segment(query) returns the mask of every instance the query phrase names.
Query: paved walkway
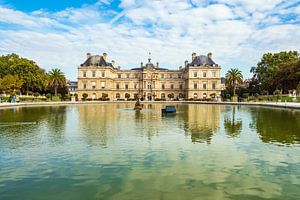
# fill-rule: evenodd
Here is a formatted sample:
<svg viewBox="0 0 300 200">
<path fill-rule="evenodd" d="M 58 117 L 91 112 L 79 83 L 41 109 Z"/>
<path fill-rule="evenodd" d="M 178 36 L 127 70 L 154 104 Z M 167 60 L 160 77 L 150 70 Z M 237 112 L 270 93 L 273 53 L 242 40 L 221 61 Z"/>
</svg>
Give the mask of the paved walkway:
<svg viewBox="0 0 300 200">
<path fill-rule="evenodd" d="M 276 107 L 285 108 L 296 109 L 300 109 L 300 103 L 286 102 L 208 102 L 188 101 L 144 101 L 141 103 L 145 104 L 149 104 L 149 103 L 153 104 L 157 103 L 170 104 L 174 103 L 175 104 L 208 104 L 227 105 L 238 105 L 259 106 Z M 130 103 L 134 104 L 136 102 L 134 101 L 87 101 L 85 102 L 40 102 L 8 103 L 0 103 L 0 108 L 22 107 L 25 106 L 25 107 L 30 106 L 50 106 L 80 104 L 97 104 L 102 103 L 100 104 L 113 103 Z"/>
</svg>

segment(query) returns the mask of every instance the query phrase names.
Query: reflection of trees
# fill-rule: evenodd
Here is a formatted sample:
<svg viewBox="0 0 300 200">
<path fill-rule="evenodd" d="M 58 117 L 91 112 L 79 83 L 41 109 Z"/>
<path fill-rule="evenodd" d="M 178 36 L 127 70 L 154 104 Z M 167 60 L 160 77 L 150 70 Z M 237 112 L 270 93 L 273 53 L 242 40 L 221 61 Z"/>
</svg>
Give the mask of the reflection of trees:
<svg viewBox="0 0 300 200">
<path fill-rule="evenodd" d="M 256 130 L 260 135 L 260 137 L 263 142 L 279 142 L 283 144 L 291 144 L 300 143 L 300 112 L 295 112 L 288 110 L 276 109 L 262 108 L 257 109 L 253 109 L 251 113 L 254 126 L 255 126 Z"/>
<path fill-rule="evenodd" d="M 48 124 L 47 129 L 48 127 L 48 135 L 52 143 L 56 143 L 58 142 L 62 143 L 64 142 L 65 134 L 66 117 L 67 107 L 65 106 L 50 106 L 52 107 L 48 107 L 48 115 L 46 123 Z"/>
<path fill-rule="evenodd" d="M 235 111 L 236 107 L 234 105 L 232 108 L 232 116 L 230 117 L 227 115 L 224 120 L 224 128 L 228 136 L 232 137 L 236 137 L 237 136 L 241 133 L 242 129 L 242 121 L 235 118 Z"/>
</svg>

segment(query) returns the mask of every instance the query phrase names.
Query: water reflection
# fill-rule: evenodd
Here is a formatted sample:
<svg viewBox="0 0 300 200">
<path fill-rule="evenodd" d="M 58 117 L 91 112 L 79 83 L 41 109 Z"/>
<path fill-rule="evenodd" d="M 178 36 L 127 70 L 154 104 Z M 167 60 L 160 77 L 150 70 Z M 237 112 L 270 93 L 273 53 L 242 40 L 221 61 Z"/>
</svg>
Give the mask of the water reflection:
<svg viewBox="0 0 300 200">
<path fill-rule="evenodd" d="M 57 199 L 200 199 L 237 199 L 299 199 L 300 171 L 299 149 L 298 145 L 283 146 L 264 144 L 270 141 L 295 143 L 299 142 L 299 113 L 272 109 L 209 105 L 176 105 L 178 113 L 172 116 L 161 116 L 162 104 L 153 104 L 138 112 L 132 109 L 133 104 L 93 104 L 62 107 L 31 108 L 0 111 L 1 121 L 26 120 L 39 121 L 38 125 L 15 128 L 0 128 L 0 195 L 1 199 L 34 199 L 53 199 L 53 193 Z M 244 125 L 252 122 L 252 129 Z"/>
<path fill-rule="evenodd" d="M 226 113 L 224 121 L 224 128 L 226 132 L 227 135 L 231 137 L 238 137 L 242 130 L 242 120 L 240 118 L 236 119 L 236 109 L 239 109 L 235 106 L 231 106 L 229 107 L 228 108 L 227 113 Z"/>
<path fill-rule="evenodd" d="M 184 105 L 185 111 L 182 119 L 184 123 L 184 127 L 185 133 L 186 135 L 190 135 L 193 143 L 197 142 L 210 144 L 213 134 L 217 132 L 219 128 L 220 124 L 220 116 L 222 108 L 222 107 L 218 106 L 208 105 L 186 105 L 185 107 Z"/>
<path fill-rule="evenodd" d="M 257 133 L 260 135 L 260 139 L 264 142 L 270 143 L 271 142 L 277 142 L 283 144 L 300 144 L 300 111 L 293 111 L 282 109 L 258 108 L 254 108 L 251 110 L 252 120 L 252 124 L 256 129 Z"/>
</svg>

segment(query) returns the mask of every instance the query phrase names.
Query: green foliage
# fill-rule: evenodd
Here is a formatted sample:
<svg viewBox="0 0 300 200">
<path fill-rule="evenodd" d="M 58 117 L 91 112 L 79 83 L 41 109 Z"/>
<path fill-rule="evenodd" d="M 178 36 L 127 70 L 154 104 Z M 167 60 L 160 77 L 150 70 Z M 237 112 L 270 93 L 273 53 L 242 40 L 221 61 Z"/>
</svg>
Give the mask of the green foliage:
<svg viewBox="0 0 300 200">
<path fill-rule="evenodd" d="M 57 69 L 53 69 L 46 75 L 48 75 L 47 79 L 48 85 L 49 87 L 54 89 L 54 95 L 57 96 L 59 87 L 60 88 L 64 88 L 66 85 L 66 79 L 63 73 L 61 70 L 56 68 Z"/>
<path fill-rule="evenodd" d="M 259 91 L 267 90 L 271 95 L 277 88 L 282 89 L 284 94 L 291 90 L 296 88 L 299 82 L 300 78 L 300 59 L 299 55 L 297 51 L 287 51 L 289 52 L 269 53 L 265 53 L 257 65 L 257 66 L 250 70 L 254 73 L 252 80 L 256 82 L 259 87 Z"/>
<path fill-rule="evenodd" d="M 86 100 L 88 96 L 88 94 L 87 93 L 83 93 L 82 96 L 83 100 Z"/>
<path fill-rule="evenodd" d="M 56 101 L 61 101 L 61 97 L 59 96 L 54 96 L 52 97 L 52 101 L 58 102 Z"/>
<path fill-rule="evenodd" d="M 36 92 L 34 93 L 34 97 L 36 97 L 40 96 L 40 93 Z"/>
<path fill-rule="evenodd" d="M 37 65 L 34 61 L 23 58 L 15 54 L 10 54 L 6 55 L 0 56 L 0 78 L 4 78 L 2 77 L 9 75 L 18 76 L 18 80 L 22 80 L 22 84 L 20 88 L 21 92 L 28 92 L 29 90 L 36 91 L 41 91 L 46 88 L 45 87 L 45 71 Z"/>
<path fill-rule="evenodd" d="M 233 96 L 235 96 L 236 87 L 241 84 L 243 83 L 243 76 L 240 70 L 236 68 L 232 68 L 226 73 L 225 77 L 225 81 L 226 85 L 233 88 Z"/>
<path fill-rule="evenodd" d="M 23 83 L 23 80 L 21 79 L 16 75 L 12 75 L 8 74 L 10 75 L 6 75 L 2 78 L 0 78 L 0 91 L 4 91 L 8 93 L 12 92 L 13 91 L 18 90 L 22 87 Z"/>
<path fill-rule="evenodd" d="M 174 94 L 172 93 L 171 93 L 167 95 L 169 99 L 170 99 L 174 98 Z"/>
<path fill-rule="evenodd" d="M 53 96 L 49 93 L 47 93 L 46 96 L 47 99 L 49 99 Z"/>
<path fill-rule="evenodd" d="M 126 99 L 129 99 L 130 98 L 130 94 L 128 93 L 126 93 L 125 96 Z"/>
</svg>

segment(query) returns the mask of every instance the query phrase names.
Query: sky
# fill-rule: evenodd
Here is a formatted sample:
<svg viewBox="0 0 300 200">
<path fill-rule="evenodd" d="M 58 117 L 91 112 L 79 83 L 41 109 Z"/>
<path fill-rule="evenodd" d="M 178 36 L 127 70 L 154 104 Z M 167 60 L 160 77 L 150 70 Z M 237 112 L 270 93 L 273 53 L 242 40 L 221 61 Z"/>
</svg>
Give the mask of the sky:
<svg viewBox="0 0 300 200">
<path fill-rule="evenodd" d="M 140 66 L 140 62 L 146 62 L 150 51 L 153 64 L 159 62 L 160 67 L 175 69 L 184 65 L 185 60 L 191 61 L 192 52 L 203 55 L 212 52 L 214 61 L 222 67 L 222 76 L 231 68 L 239 68 L 243 73 L 245 78 L 250 77 L 250 68 L 258 63 L 264 53 L 269 52 L 273 53 L 282 51 L 295 50 L 300 52 L 300 0 L 147 0 L 60 0 L 0 0 L 0 55 L 16 53 L 22 56 L 36 61 L 38 65 L 44 68 L 48 71 L 53 68 L 58 68 L 62 70 L 68 79 L 77 80 L 77 67 L 85 61 L 86 53 L 99 54 L 106 52 L 110 60 L 115 60 L 117 65 L 124 69 L 128 69 Z"/>
</svg>

